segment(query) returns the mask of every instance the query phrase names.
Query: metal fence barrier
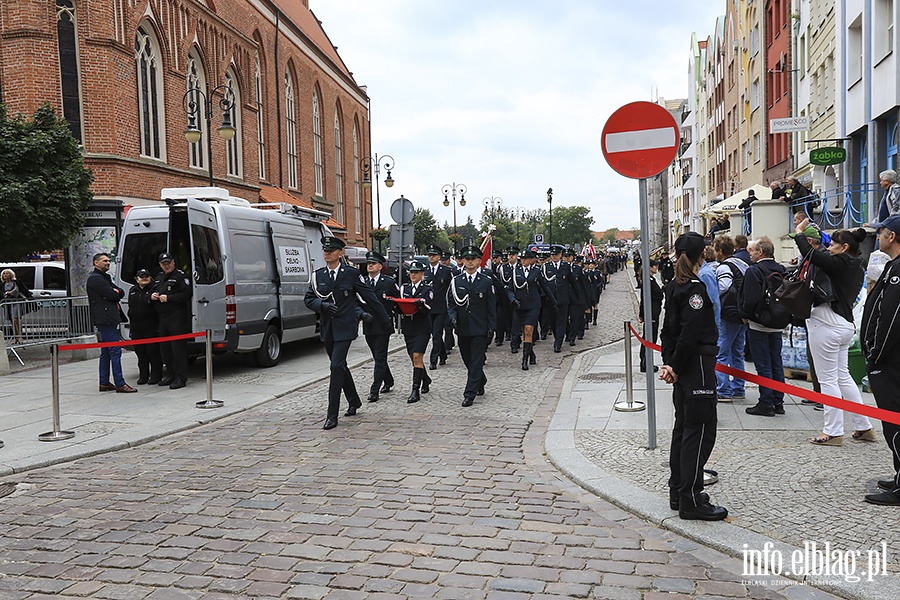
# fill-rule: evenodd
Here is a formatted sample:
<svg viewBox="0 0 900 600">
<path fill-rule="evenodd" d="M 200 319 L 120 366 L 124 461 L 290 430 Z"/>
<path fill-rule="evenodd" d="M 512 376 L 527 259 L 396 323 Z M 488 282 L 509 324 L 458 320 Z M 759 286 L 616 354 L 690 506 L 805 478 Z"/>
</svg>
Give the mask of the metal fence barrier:
<svg viewBox="0 0 900 600">
<path fill-rule="evenodd" d="M 4 300 L 0 305 L 0 328 L 6 341 L 7 351 L 17 359 L 21 365 L 25 365 L 17 350 L 29 346 L 45 345 L 69 341 L 80 337 L 93 335 L 94 331 L 91 321 L 87 296 L 55 298 Z"/>
</svg>

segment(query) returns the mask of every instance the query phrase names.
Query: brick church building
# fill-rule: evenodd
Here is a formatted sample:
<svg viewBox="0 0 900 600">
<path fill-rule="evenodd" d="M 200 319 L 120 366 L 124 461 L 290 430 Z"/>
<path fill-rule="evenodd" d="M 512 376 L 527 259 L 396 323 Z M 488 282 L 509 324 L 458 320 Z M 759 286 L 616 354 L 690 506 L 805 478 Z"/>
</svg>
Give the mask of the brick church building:
<svg viewBox="0 0 900 600">
<path fill-rule="evenodd" d="M 367 174 L 370 143 L 366 90 L 356 82 L 305 0 L 3 0 L 0 10 L 0 99 L 11 113 L 32 113 L 41 103 L 49 102 L 68 122 L 75 137 L 83 144 L 86 165 L 94 171 L 94 198 L 139 205 L 159 202 L 161 187 L 208 186 L 211 171 L 214 184 L 252 202 L 287 202 L 332 213 L 329 226 L 350 245 L 368 246 L 372 218 L 371 193 L 363 184 Z M 199 141 L 191 143 L 186 140 L 186 129 L 199 130 Z M 219 128 L 231 124 L 235 134 L 226 141 Z M 207 107 L 211 126 L 207 131 Z"/>
</svg>

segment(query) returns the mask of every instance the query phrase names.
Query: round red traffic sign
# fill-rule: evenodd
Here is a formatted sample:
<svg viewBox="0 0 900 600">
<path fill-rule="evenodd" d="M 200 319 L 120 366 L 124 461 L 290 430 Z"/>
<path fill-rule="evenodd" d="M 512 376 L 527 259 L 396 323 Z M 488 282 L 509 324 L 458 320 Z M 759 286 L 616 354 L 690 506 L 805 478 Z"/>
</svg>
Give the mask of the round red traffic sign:
<svg viewBox="0 0 900 600">
<path fill-rule="evenodd" d="M 652 177 L 666 169 L 676 157 L 680 140 L 679 126 L 671 114 L 662 106 L 648 101 L 638 101 L 622 106 L 611 115 L 603 128 L 601 141 L 603 154 L 611 168 L 620 174 L 629 178 L 640 179 Z"/>
</svg>

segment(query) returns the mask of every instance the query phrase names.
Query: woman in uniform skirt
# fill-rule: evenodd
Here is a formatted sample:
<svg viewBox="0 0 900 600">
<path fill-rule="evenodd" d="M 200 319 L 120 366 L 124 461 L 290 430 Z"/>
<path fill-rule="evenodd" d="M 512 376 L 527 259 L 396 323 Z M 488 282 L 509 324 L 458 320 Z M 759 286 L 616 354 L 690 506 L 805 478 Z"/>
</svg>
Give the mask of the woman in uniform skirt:
<svg viewBox="0 0 900 600">
<path fill-rule="evenodd" d="M 407 350 L 413 365 L 413 379 L 412 390 L 408 399 L 408 403 L 414 403 L 419 401 L 420 393 L 428 393 L 432 379 L 428 376 L 424 363 L 424 357 L 432 332 L 432 327 L 429 313 L 433 298 L 433 289 L 423 281 L 425 266 L 421 261 L 413 261 L 408 268 L 410 281 L 404 284 L 400 290 L 400 298 L 415 298 L 416 311 L 411 314 L 401 313 L 400 324 L 405 341 Z"/>
<path fill-rule="evenodd" d="M 704 467 L 714 447 L 717 426 L 716 363 L 718 334 L 712 304 L 698 275 L 705 246 L 705 240 L 694 231 L 680 236 L 675 243 L 677 258 L 674 270 L 674 279 L 666 289 L 666 313 L 661 335 L 663 364 L 660 368 L 660 379 L 673 385 L 673 399 L 675 414 L 670 453 L 670 508 L 678 511 L 681 519 L 714 521 L 724 519 L 729 514 L 725 508 L 711 504 L 708 495 L 703 492 Z"/>
<path fill-rule="evenodd" d="M 556 301 L 550 286 L 546 284 L 539 267 L 535 265 L 536 255 L 533 250 L 528 249 L 522 253 L 521 260 L 512 271 L 510 284 L 515 297 L 513 304 L 517 312 L 519 322 L 522 326 L 523 344 L 522 362 L 521 366 L 522 370 L 529 370 L 529 365 L 536 365 L 536 357 L 534 351 L 534 340 L 535 332 L 541 312 L 542 305 L 555 306 Z"/>
</svg>

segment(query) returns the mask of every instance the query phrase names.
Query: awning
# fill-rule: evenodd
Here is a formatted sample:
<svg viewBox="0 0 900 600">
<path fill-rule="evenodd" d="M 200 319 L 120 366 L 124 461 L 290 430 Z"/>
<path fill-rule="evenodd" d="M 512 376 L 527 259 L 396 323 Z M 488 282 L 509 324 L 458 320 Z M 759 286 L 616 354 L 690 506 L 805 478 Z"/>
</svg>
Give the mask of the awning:
<svg viewBox="0 0 900 600">
<path fill-rule="evenodd" d="M 712 213 L 721 213 L 723 212 L 737 210 L 739 205 L 748 197 L 748 191 L 753 190 L 758 200 L 771 200 L 771 188 L 759 184 L 755 184 L 733 195 L 717 201 L 701 212 L 705 214 Z"/>
</svg>

